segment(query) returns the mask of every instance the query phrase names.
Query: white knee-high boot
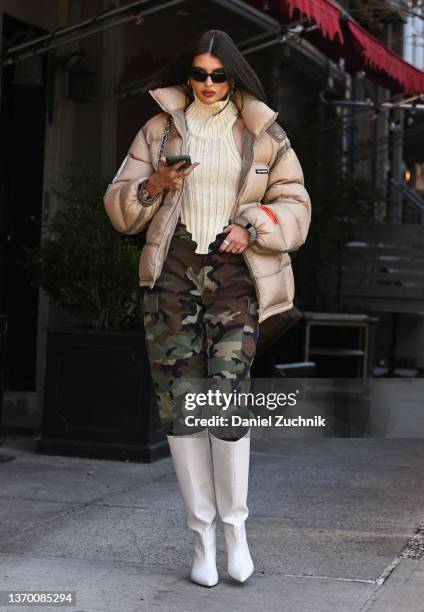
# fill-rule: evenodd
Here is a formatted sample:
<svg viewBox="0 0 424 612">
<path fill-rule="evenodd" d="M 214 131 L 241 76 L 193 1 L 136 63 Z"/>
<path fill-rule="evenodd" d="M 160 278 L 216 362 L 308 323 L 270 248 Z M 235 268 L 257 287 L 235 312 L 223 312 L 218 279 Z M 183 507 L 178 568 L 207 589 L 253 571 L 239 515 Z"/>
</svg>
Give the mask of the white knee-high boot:
<svg viewBox="0 0 424 612">
<path fill-rule="evenodd" d="M 182 498 L 186 509 L 187 525 L 194 533 L 193 561 L 190 578 L 193 582 L 206 586 L 213 586 L 217 584 L 218 578 L 216 563 L 216 516 L 217 512 L 210 444 L 207 430 L 199 433 L 186 436 L 173 436 L 168 434 L 167 437 Z"/>
<path fill-rule="evenodd" d="M 210 434 L 217 505 L 220 516 L 223 522 L 228 558 L 228 574 L 237 581 L 244 582 L 254 572 L 254 566 L 246 539 L 245 523 L 248 513 L 247 501 L 250 453 L 250 430 L 245 436 L 236 441 L 222 440 Z"/>
</svg>

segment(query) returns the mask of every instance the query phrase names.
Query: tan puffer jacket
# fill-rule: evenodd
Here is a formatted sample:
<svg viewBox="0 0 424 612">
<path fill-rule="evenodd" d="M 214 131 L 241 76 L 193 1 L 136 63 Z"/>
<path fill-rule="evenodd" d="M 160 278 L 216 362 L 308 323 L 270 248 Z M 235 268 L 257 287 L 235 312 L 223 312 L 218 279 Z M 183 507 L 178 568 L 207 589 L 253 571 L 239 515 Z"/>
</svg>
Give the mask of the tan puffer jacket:
<svg viewBox="0 0 424 612">
<path fill-rule="evenodd" d="M 245 93 L 237 92 L 232 99 L 241 111 L 241 117 L 234 123 L 233 136 L 243 160 L 238 195 L 230 222 L 244 224 L 251 223 L 256 231 L 256 238 L 242 253 L 254 283 L 258 302 L 259 323 L 270 317 L 293 307 L 294 282 L 290 253 L 298 249 L 306 240 L 311 220 L 311 202 L 304 185 L 302 168 L 285 132 L 276 120 L 278 114 L 261 101 Z M 115 229 L 123 234 L 134 234 L 140 232 L 147 226 L 146 242 L 142 249 L 139 264 L 139 285 L 153 287 L 161 272 L 180 213 L 184 183 L 179 191 L 164 190 L 152 205 L 144 206 L 137 200 L 137 190 L 140 182 L 155 172 L 160 143 L 169 114 L 173 117 L 172 128 L 161 155 L 177 155 L 186 152 L 187 135 L 184 110 L 189 102 L 185 85 L 154 89 L 149 92 L 163 110 L 154 116 L 141 128 L 131 145 L 127 155 L 104 196 L 105 209 Z"/>
</svg>

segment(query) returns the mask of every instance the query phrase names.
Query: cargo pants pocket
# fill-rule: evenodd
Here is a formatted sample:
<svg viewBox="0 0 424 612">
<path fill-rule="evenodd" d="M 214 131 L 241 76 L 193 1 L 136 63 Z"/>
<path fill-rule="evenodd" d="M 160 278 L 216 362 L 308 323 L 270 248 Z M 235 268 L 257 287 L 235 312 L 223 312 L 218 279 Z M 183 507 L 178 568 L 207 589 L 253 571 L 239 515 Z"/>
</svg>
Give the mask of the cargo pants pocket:
<svg viewBox="0 0 424 612">
<path fill-rule="evenodd" d="M 145 342 L 149 358 L 150 369 L 161 422 L 165 431 L 176 431 L 180 434 L 187 433 L 194 433 L 195 429 L 185 427 L 181 421 L 184 414 L 181 408 L 184 397 L 184 392 L 191 390 L 185 388 L 180 379 L 185 378 L 203 379 L 205 375 L 204 355 L 201 351 L 202 345 L 201 338 L 195 340 L 192 332 L 184 331 L 181 324 L 186 316 L 182 310 L 178 308 L 178 301 L 174 295 L 168 292 L 145 292 L 143 298 Z"/>
<path fill-rule="evenodd" d="M 213 435 L 222 439 L 238 439 L 245 436 L 250 427 L 244 423 L 252 416 L 251 407 L 245 400 L 241 402 L 237 401 L 238 393 L 249 392 L 250 388 L 240 383 L 250 378 L 250 369 L 256 350 L 256 345 L 259 331 L 258 320 L 258 306 L 256 297 L 249 295 L 243 300 L 227 302 L 227 310 L 223 303 L 215 313 L 215 321 L 211 313 L 209 323 L 210 331 L 209 335 L 210 343 L 209 347 L 208 374 L 213 381 L 209 384 L 213 390 L 218 389 L 228 397 L 234 397 L 236 401 L 226 404 L 225 410 L 218 406 L 211 408 L 209 416 L 215 416 L 215 424 L 209 428 Z M 226 321 L 225 325 L 219 325 L 220 320 Z M 222 416 L 224 420 L 217 419 Z"/>
<path fill-rule="evenodd" d="M 163 350 L 163 339 L 160 338 L 165 326 L 161 323 L 159 307 L 159 297 L 157 293 L 145 291 L 143 298 L 143 311 L 145 342 L 148 355 L 151 375 L 160 422 L 165 431 L 172 431 L 173 425 L 173 407 L 172 392 L 169 385 L 169 378 L 162 368 L 162 363 L 164 355 Z"/>
<path fill-rule="evenodd" d="M 243 379 L 249 376 L 250 369 L 256 350 L 256 345 L 259 331 L 258 320 L 258 310 L 256 297 L 247 296 L 242 300 L 217 300 L 207 309 L 204 315 L 204 320 L 207 342 L 208 370 L 208 378 L 222 379 L 229 378 L 236 378 Z"/>
</svg>

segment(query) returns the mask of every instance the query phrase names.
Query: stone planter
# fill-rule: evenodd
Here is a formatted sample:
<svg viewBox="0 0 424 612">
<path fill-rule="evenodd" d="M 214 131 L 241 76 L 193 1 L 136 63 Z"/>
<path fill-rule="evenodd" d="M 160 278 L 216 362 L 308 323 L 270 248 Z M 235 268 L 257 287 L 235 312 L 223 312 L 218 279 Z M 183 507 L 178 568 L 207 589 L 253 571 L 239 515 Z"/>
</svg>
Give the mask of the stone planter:
<svg viewBox="0 0 424 612">
<path fill-rule="evenodd" d="M 39 444 L 39 451 L 43 453 L 146 462 L 151 462 L 170 454 L 165 434 L 161 427 L 155 399 L 143 332 L 99 332 L 77 328 L 61 329 L 48 328 L 42 435 Z"/>
</svg>

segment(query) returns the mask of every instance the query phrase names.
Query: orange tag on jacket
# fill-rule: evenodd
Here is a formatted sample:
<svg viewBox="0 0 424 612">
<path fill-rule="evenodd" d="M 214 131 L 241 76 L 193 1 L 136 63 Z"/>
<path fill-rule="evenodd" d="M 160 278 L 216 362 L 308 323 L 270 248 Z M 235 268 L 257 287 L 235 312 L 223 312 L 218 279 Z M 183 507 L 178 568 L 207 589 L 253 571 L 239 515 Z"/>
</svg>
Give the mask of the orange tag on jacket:
<svg viewBox="0 0 424 612">
<path fill-rule="evenodd" d="M 278 218 L 276 216 L 272 209 L 268 207 L 265 205 L 259 205 L 261 209 L 262 210 L 271 218 L 274 224 L 279 224 Z"/>
</svg>

